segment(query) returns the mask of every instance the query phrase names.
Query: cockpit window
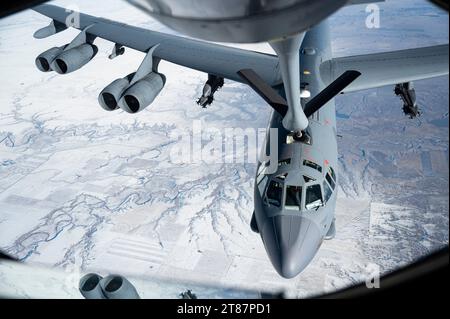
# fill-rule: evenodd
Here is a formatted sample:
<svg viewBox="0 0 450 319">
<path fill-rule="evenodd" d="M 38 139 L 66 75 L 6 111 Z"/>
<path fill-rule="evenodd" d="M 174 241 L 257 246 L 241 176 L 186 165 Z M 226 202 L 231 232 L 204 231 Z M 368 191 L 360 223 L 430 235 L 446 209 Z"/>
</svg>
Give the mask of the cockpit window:
<svg viewBox="0 0 450 319">
<path fill-rule="evenodd" d="M 332 194 L 332 191 L 330 187 L 327 183 L 328 182 L 323 181 L 324 198 L 325 202 L 329 202 L 328 201 L 330 198 Z"/>
<path fill-rule="evenodd" d="M 303 176 L 305 183 L 307 183 L 313 181 L 315 181 L 315 179 L 305 175 Z"/>
<path fill-rule="evenodd" d="M 329 173 L 326 174 L 326 179 L 334 191 L 335 187 L 335 183 L 333 179 L 331 178 Z"/>
<path fill-rule="evenodd" d="M 300 210 L 301 208 L 301 198 L 302 188 L 299 186 L 294 186 L 288 185 L 286 189 L 286 194 L 285 209 L 292 210 Z"/>
<path fill-rule="evenodd" d="M 267 164 L 266 166 L 267 162 L 263 162 L 263 164 L 262 162 L 258 168 L 257 175 L 257 176 L 261 176 L 260 175 L 265 173 L 266 170 L 268 165 Z"/>
<path fill-rule="evenodd" d="M 319 171 L 320 172 L 322 172 L 322 167 L 319 165 L 313 162 L 308 160 L 304 160 L 303 163 L 303 165 L 310 167 Z"/>
<path fill-rule="evenodd" d="M 258 181 L 257 186 L 258 184 L 258 189 L 261 196 L 263 196 L 263 194 L 265 187 L 266 187 L 268 178 L 267 175 L 263 175 L 262 179 L 258 180 L 256 181 Z"/>
<path fill-rule="evenodd" d="M 316 184 L 308 186 L 307 185 L 306 192 L 306 197 L 305 206 L 308 210 L 317 208 L 323 205 L 321 189 L 320 184 Z"/>
<path fill-rule="evenodd" d="M 290 165 L 291 161 L 291 160 L 289 157 L 288 159 L 284 159 L 279 161 L 278 164 L 279 167 L 287 165 Z"/>
<path fill-rule="evenodd" d="M 329 172 L 334 181 L 336 181 L 336 176 L 334 171 L 332 167 L 330 165 L 329 170 Z"/>
<path fill-rule="evenodd" d="M 273 205 L 279 207 L 281 203 L 283 186 L 282 185 L 282 184 L 276 181 L 272 180 L 270 183 L 266 193 L 269 205 Z"/>
</svg>

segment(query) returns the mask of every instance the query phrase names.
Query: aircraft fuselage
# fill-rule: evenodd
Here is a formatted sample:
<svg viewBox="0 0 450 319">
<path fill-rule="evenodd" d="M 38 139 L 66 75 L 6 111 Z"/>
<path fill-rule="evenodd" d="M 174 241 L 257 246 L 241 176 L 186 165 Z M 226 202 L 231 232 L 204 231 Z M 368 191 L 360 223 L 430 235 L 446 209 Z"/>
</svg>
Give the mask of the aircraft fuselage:
<svg viewBox="0 0 450 319">
<path fill-rule="evenodd" d="M 281 115 L 273 111 L 268 128 L 275 128 L 278 132 L 278 166 L 275 173 L 267 173 L 270 160 L 259 163 L 254 188 L 255 209 L 254 216 L 257 228 L 261 236 L 268 255 L 274 267 L 282 277 L 291 278 L 299 274 L 312 260 L 329 231 L 333 228 L 337 186 L 337 142 L 335 108 L 333 99 L 309 118 L 309 126 L 302 141 L 295 140 L 290 132 L 284 129 Z M 331 58 L 331 45 L 328 24 L 324 21 L 306 33 L 300 52 L 300 74 L 302 86 L 314 96 L 326 87 L 320 76 L 319 67 L 322 62 Z M 270 151 L 270 133 L 266 136 L 265 151 L 268 156 Z M 303 106 L 309 99 L 302 99 Z M 282 87 L 279 94 L 283 94 Z"/>
</svg>

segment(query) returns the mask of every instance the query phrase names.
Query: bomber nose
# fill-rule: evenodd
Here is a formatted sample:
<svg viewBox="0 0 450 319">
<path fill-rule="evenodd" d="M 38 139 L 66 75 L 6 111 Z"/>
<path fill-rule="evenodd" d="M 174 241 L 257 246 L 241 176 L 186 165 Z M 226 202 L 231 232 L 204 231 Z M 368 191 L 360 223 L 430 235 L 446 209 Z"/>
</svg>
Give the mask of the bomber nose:
<svg viewBox="0 0 450 319">
<path fill-rule="evenodd" d="M 266 247 L 272 263 L 277 272 L 284 278 L 292 278 L 298 275 L 311 261 L 315 255 L 322 241 L 322 237 L 319 228 L 315 223 L 308 219 L 300 216 L 276 216 L 272 218 L 272 223 L 265 224 L 268 226 L 264 235 L 272 233 L 273 237 L 269 235 L 274 241 L 270 244 L 266 240 Z"/>
</svg>

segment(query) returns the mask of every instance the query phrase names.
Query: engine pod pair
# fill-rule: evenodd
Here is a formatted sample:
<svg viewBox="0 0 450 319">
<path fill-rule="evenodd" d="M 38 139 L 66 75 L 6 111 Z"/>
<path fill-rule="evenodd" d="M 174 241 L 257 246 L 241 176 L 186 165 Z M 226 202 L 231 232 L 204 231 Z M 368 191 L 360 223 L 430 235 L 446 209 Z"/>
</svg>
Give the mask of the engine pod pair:
<svg viewBox="0 0 450 319">
<path fill-rule="evenodd" d="M 133 285 L 124 277 L 119 275 L 110 275 L 104 278 L 99 275 L 94 273 L 90 273 L 82 277 L 79 282 L 79 292 L 87 299 L 140 299 L 139 295 Z"/>
</svg>

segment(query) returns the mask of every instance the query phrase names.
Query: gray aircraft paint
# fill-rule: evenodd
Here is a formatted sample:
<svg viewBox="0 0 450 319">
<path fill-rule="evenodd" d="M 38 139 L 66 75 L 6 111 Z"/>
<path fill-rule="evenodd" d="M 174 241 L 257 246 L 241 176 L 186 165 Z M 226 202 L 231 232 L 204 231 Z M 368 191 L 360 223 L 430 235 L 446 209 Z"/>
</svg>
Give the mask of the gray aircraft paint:
<svg viewBox="0 0 450 319">
<path fill-rule="evenodd" d="M 272 114 L 269 126 L 278 129 L 279 151 L 278 157 L 281 161 L 287 156 L 291 157 L 290 167 L 281 166 L 277 173 L 268 175 L 266 180 L 287 172 L 285 184 L 302 186 L 302 210 L 288 210 L 281 205 L 281 209 L 264 203 L 263 197 L 266 188 L 260 188 L 258 175 L 255 182 L 255 213 L 256 221 L 269 257 L 277 271 L 284 277 L 290 278 L 295 276 L 305 268 L 315 255 L 324 238 L 330 236 L 329 229 L 335 230 L 333 224 L 336 199 L 336 188 L 326 204 L 310 211 L 304 208 L 305 189 L 311 182 L 305 184 L 303 174 L 315 179 L 322 186 L 328 167 L 337 170 L 337 149 L 335 105 L 333 99 L 309 118 L 308 132 L 311 136 L 312 146 L 298 142 L 284 146 L 288 132 L 283 128 L 281 116 L 276 111 Z M 343 92 L 348 92 L 448 74 L 448 44 L 439 46 L 333 59 L 331 53 L 331 46 L 327 23 L 324 21 L 306 33 L 301 49 L 300 62 L 301 81 L 308 82 L 308 89 L 313 97 L 340 75 L 342 70 L 357 70 L 363 75 Z M 147 53 L 153 47 L 158 46 L 153 53 L 154 57 L 204 72 L 239 82 L 244 80 L 236 73 L 242 69 L 252 69 L 267 83 L 283 92 L 282 81 L 277 56 L 238 49 L 160 33 L 80 13 L 80 24 L 77 28 L 82 30 L 89 26 L 89 34 Z M 62 23 L 72 13 L 51 5 L 35 6 L 36 11 Z M 303 159 L 310 160 L 322 166 L 322 172 L 303 165 Z M 53 28 L 44 32 L 36 32 L 41 37 L 51 35 Z M 280 202 L 284 203 L 284 194 Z"/>
<path fill-rule="evenodd" d="M 274 111 L 270 121 L 270 128 L 278 128 L 278 158 L 282 161 L 287 157 L 291 158 L 290 166 L 281 166 L 275 174 L 266 175 L 266 187 L 261 191 L 256 179 L 254 188 L 255 210 L 256 221 L 267 252 L 274 267 L 281 276 L 291 278 L 299 274 L 312 260 L 331 226 L 334 216 L 336 200 L 336 187 L 327 203 L 316 210 L 307 210 L 303 207 L 301 211 L 285 209 L 284 204 L 286 195 L 284 190 L 281 207 L 269 205 L 263 200 L 264 195 L 271 180 L 284 173 L 288 174 L 284 181 L 284 185 L 297 185 L 302 186 L 302 205 L 304 207 L 306 186 L 318 183 L 322 186 L 329 165 L 336 171 L 337 167 L 337 147 L 335 105 L 333 99 L 309 119 L 309 132 L 312 141 L 311 145 L 298 142 L 287 145 L 286 139 L 289 132 L 283 128 L 281 116 Z M 331 59 L 330 37 L 327 22 L 323 22 L 305 34 L 306 35 L 302 45 L 301 52 L 309 52 L 314 49 L 315 54 L 311 55 L 305 54 L 300 55 L 302 70 L 309 70 L 309 75 L 301 74 L 301 82 L 308 82 L 311 96 L 317 95 L 326 86 L 320 76 L 318 67 L 323 60 Z M 322 173 L 303 165 L 304 159 L 312 161 L 322 166 Z M 304 183 L 303 175 L 315 178 L 316 182 Z"/>
</svg>

